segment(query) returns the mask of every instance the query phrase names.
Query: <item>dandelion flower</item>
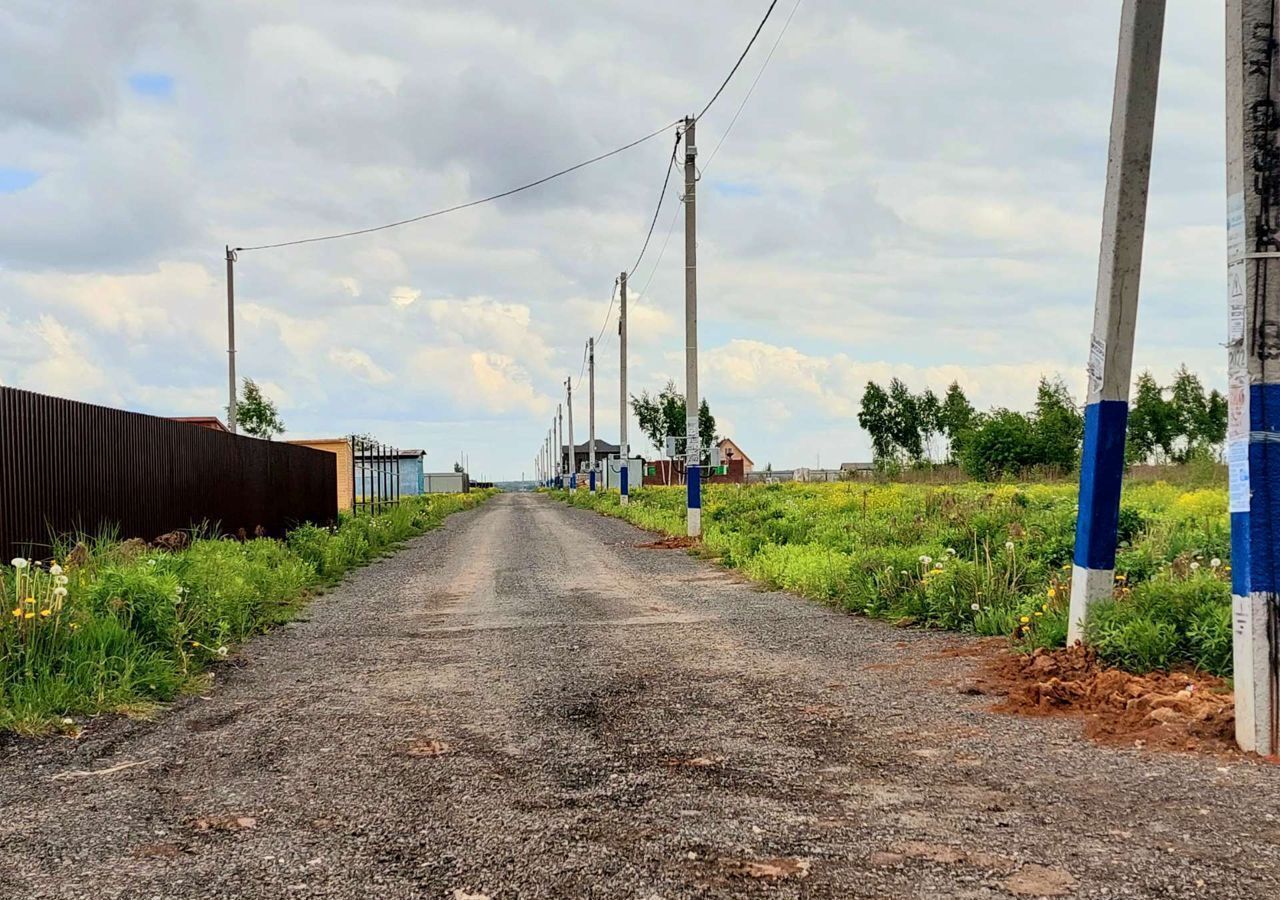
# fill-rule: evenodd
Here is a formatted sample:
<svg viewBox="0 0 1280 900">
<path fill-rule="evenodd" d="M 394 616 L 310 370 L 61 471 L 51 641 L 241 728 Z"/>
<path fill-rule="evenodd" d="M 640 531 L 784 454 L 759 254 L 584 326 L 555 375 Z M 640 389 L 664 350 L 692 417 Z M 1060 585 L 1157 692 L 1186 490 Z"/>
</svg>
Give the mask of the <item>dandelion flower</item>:
<svg viewBox="0 0 1280 900">
<path fill-rule="evenodd" d="M 946 554 L 953 557 L 957 555 L 957 551 L 953 548 L 949 547 L 946 550 Z"/>
<path fill-rule="evenodd" d="M 22 617 L 27 620 L 31 619 L 35 617 L 35 613 L 32 611 L 27 611 Z"/>
<path fill-rule="evenodd" d="M 40 611 L 40 616 L 43 618 L 47 618 L 51 615 L 52 611 L 50 608 L 45 608 Z"/>
<path fill-rule="evenodd" d="M 1010 541 L 1006 541 L 1005 546 L 1006 550 L 1014 550 L 1014 544 L 1012 540 L 1008 540 Z"/>
<path fill-rule="evenodd" d="M 971 604 L 970 609 L 976 612 L 981 610 L 980 604 L 975 602 Z"/>
<path fill-rule="evenodd" d="M 910 573 L 906 570 L 901 570 L 900 574 L 904 576 L 909 576 Z"/>
<path fill-rule="evenodd" d="M 1052 599 L 1056 597 L 1057 593 L 1055 587 L 1049 587 L 1047 591 L 1047 596 Z"/>
<path fill-rule="evenodd" d="M 944 565 L 940 562 L 934 564 L 934 570 L 942 570 Z"/>
<path fill-rule="evenodd" d="M 1115 580 L 1122 583 L 1127 581 L 1127 577 L 1124 573 L 1120 573 L 1115 576 Z"/>
<path fill-rule="evenodd" d="M 28 566 L 28 561 L 23 558 L 15 558 L 11 560 L 11 565 L 18 570 L 22 570 Z"/>
<path fill-rule="evenodd" d="M 1210 562 L 1211 568 L 1216 569 L 1221 567 L 1222 563 L 1220 558 L 1214 557 Z"/>
<path fill-rule="evenodd" d="M 1193 561 L 1190 565 L 1190 569 L 1193 571 L 1200 569 L 1200 563 Z"/>
<path fill-rule="evenodd" d="M 62 567 L 58 563 L 54 562 L 49 569 L 50 574 L 56 576 L 62 575 L 63 571 Z"/>
<path fill-rule="evenodd" d="M 199 641 L 191 641 L 191 646 L 195 648 L 198 648 L 202 646 Z"/>
<path fill-rule="evenodd" d="M 68 594 L 67 588 L 61 586 L 57 586 L 52 592 L 54 596 L 59 597 L 64 597 Z"/>
<path fill-rule="evenodd" d="M 221 657 L 226 657 L 228 654 L 228 649 L 225 645 L 217 648 L 216 654 Z"/>
<path fill-rule="evenodd" d="M 69 581 L 68 577 L 64 575 L 55 575 L 55 583 L 59 585 L 66 585 Z"/>
<path fill-rule="evenodd" d="M 1044 615 L 1043 611 L 1035 611 L 1034 616 L 1038 617 L 1042 617 Z"/>
<path fill-rule="evenodd" d="M 1023 624 L 1028 624 L 1031 620 L 1029 616 L 1024 615 L 1020 617 L 1020 622 Z"/>
<path fill-rule="evenodd" d="M 22 611 L 21 607 L 15 607 L 12 611 L 12 615 L 15 617 L 22 617 Z"/>
<path fill-rule="evenodd" d="M 923 565 L 930 565 L 933 561 L 931 557 L 927 555 L 921 555 L 919 558 L 919 562 Z"/>
</svg>

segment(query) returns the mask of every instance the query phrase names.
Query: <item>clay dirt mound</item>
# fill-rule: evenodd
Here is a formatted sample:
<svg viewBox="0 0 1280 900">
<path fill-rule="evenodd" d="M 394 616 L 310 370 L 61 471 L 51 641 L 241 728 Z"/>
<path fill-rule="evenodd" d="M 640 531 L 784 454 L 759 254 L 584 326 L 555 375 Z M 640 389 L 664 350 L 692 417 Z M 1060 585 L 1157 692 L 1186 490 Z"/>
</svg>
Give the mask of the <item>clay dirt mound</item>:
<svg viewBox="0 0 1280 900">
<path fill-rule="evenodd" d="M 1071 715 L 1085 717 L 1085 736 L 1110 744 L 1131 744 L 1153 748 L 1238 754 L 1234 738 L 1234 697 L 1226 680 L 1205 673 L 1165 672 L 1136 675 L 1103 665 L 1092 650 L 1077 644 L 1071 648 L 1052 650 L 1038 649 L 1029 655 L 1009 653 L 994 658 L 984 666 L 979 681 L 984 693 L 1003 693 L 1006 698 L 993 708 L 998 711 L 1035 715 Z"/>
</svg>

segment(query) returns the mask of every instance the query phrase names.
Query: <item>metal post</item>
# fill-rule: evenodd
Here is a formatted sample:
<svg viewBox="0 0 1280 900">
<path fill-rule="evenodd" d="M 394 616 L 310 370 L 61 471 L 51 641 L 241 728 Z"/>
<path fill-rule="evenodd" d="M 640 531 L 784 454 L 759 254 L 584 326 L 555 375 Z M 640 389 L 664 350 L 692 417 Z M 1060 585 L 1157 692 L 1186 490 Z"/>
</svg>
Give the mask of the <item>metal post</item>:
<svg viewBox="0 0 1280 900">
<path fill-rule="evenodd" d="M 1129 393 L 1164 17 L 1166 0 L 1125 0 L 1122 8 L 1093 330 L 1088 361 L 1089 385 L 1086 406 L 1069 620 L 1068 643 L 1084 639 L 1090 605 L 1112 595 Z"/>
<path fill-rule="evenodd" d="M 595 371 L 594 338 L 588 338 L 589 405 L 589 491 L 594 494 L 596 490 L 596 450 L 595 443 L 596 439 L 595 420 Z"/>
<path fill-rule="evenodd" d="M 564 424 L 563 405 L 557 403 L 557 423 L 554 452 L 554 470 L 557 486 L 563 489 L 564 485 L 564 450 L 563 446 L 564 436 Z"/>
<path fill-rule="evenodd" d="M 687 116 L 684 123 L 685 163 L 684 201 L 685 219 L 685 319 L 686 341 L 686 471 L 687 493 L 687 532 L 689 536 L 698 536 L 701 532 L 701 509 L 699 415 L 697 340 L 696 218 L 696 157 L 695 134 L 696 119 Z"/>
<path fill-rule="evenodd" d="M 568 430 L 567 434 L 568 446 L 569 490 L 576 490 L 577 485 L 576 474 L 576 455 L 573 434 L 572 382 L 571 377 L 566 380 L 566 404 L 568 412 Z"/>
<path fill-rule="evenodd" d="M 1280 132 L 1280 95 L 1276 5 L 1268 0 L 1227 0 L 1226 56 L 1228 331 L 1228 422 L 1227 451 L 1232 560 L 1233 639 L 1236 739 L 1242 749 L 1265 755 L 1280 754 L 1280 546 L 1276 546 L 1280 525 L 1280 350 L 1280 156 L 1276 155 Z"/>
<path fill-rule="evenodd" d="M 353 516 L 357 513 L 356 475 L 356 461 L 357 457 L 356 450 L 356 437 L 353 433 L 350 438 L 351 450 L 351 475 L 352 501 L 352 507 L 351 511 Z"/>
<path fill-rule="evenodd" d="M 237 434 L 237 392 L 234 301 L 234 264 L 236 260 L 236 254 L 227 244 L 226 250 L 227 315 L 228 319 L 228 380 L 229 394 L 228 417 L 228 431 L 233 434 Z"/>
<path fill-rule="evenodd" d="M 629 501 L 629 467 L 627 383 L 627 272 L 623 271 L 620 276 L 620 308 L 619 331 L 620 353 L 620 438 L 619 446 L 620 460 L 619 482 L 620 486 L 620 504 L 627 505 Z"/>
</svg>

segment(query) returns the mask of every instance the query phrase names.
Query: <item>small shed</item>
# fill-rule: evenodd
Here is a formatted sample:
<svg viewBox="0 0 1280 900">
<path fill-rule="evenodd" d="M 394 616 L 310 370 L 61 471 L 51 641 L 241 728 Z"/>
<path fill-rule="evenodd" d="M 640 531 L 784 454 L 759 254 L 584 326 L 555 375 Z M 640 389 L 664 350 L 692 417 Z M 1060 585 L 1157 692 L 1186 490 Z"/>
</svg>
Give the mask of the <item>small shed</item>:
<svg viewBox="0 0 1280 900">
<path fill-rule="evenodd" d="M 426 473 L 424 477 L 424 493 L 467 493 L 470 489 L 470 481 L 467 473 L 453 472 L 445 472 L 441 473 Z"/>
</svg>

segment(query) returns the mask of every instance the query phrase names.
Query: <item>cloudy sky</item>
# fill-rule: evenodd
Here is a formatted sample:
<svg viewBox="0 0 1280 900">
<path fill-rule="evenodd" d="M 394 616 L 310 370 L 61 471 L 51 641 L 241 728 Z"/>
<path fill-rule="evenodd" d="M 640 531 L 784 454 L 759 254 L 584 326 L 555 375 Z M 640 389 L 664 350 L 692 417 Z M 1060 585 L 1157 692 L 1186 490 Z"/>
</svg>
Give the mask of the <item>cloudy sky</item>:
<svg viewBox="0 0 1280 900">
<path fill-rule="evenodd" d="M 0 7 L 0 384 L 165 415 L 224 414 L 226 336 L 223 250 L 375 225 L 507 189 L 602 152 L 701 108 L 728 71 L 768 4 L 764 1 L 474 0 L 298 0 L 6 0 Z M 1029 406 L 1040 373 L 1059 373 L 1080 394 L 1091 322 L 1120 0 L 973 0 L 803 0 L 736 125 L 711 157 L 795 2 L 783 0 L 736 79 L 700 124 L 699 261 L 702 389 L 721 425 L 761 466 L 828 465 L 870 457 L 855 414 L 865 380 L 900 376 L 916 389 L 960 380 L 978 405 Z M 498 479 L 528 473 L 567 376 L 578 376 L 585 338 L 605 330 L 598 354 L 599 435 L 617 440 L 617 334 L 605 317 L 615 276 L 633 263 L 648 228 L 673 138 L 665 134 L 607 161 L 509 199 L 415 225 L 346 240 L 241 254 L 237 269 L 239 373 L 256 378 L 277 401 L 292 438 L 368 431 L 390 442 L 427 448 L 433 468 L 447 468 L 465 448 L 474 474 Z M 1224 377 L 1223 23 L 1220 3 L 1171 0 L 1167 19 L 1136 365 L 1164 376 L 1184 360 L 1216 386 Z M 673 184 L 650 251 L 632 280 L 632 391 L 683 380 L 683 247 Z M 578 435 L 585 434 L 586 404 L 575 404 Z"/>
</svg>

